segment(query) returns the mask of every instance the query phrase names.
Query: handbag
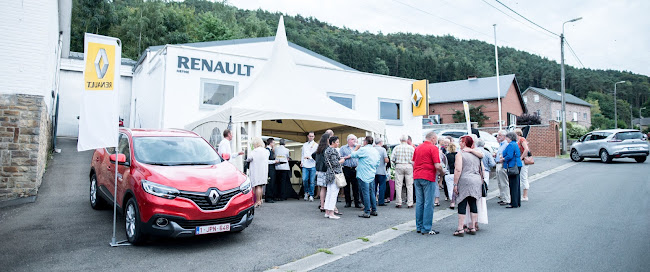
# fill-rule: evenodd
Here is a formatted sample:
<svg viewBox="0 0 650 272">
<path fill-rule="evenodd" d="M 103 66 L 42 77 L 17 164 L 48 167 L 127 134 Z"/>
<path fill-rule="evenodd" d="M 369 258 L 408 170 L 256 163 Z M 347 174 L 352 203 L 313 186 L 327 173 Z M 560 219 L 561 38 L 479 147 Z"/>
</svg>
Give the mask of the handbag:
<svg viewBox="0 0 650 272">
<path fill-rule="evenodd" d="M 346 186 L 347 184 L 346 180 L 341 167 L 341 173 L 335 173 L 334 178 L 335 178 L 335 182 L 338 188 L 342 188 Z M 333 168 L 331 164 L 327 158 L 325 156 L 325 159 L 330 167 L 332 170 Z"/>
<path fill-rule="evenodd" d="M 531 153 L 529 152 L 528 151 L 528 156 L 524 157 L 523 163 L 526 165 L 531 165 L 535 163 Z"/>
<path fill-rule="evenodd" d="M 516 165 L 512 167 L 508 167 L 507 169 L 507 173 L 509 176 L 518 175 L 519 173 L 519 169 Z"/>
<path fill-rule="evenodd" d="M 480 164 L 479 167 L 480 174 L 482 182 L 482 197 L 487 197 L 488 187 L 485 181 L 484 177 L 484 173 L 482 168 L 482 164 Z"/>
</svg>

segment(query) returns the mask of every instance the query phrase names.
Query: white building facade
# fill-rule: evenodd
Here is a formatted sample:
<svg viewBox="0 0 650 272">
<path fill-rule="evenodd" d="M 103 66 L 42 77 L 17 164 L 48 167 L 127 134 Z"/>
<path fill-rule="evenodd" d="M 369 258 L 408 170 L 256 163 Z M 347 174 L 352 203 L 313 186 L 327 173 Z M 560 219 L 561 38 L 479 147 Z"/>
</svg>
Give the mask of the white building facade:
<svg viewBox="0 0 650 272">
<path fill-rule="evenodd" d="M 210 114 L 228 101 L 238 96 L 255 78 L 267 62 L 273 46 L 274 37 L 153 47 L 148 49 L 134 68 L 130 126 L 137 128 L 183 128 L 188 124 Z M 297 66 L 314 86 L 313 99 L 299 102 L 319 106 L 319 98 L 327 97 L 357 112 L 360 117 L 384 121 L 386 125 L 384 135 L 388 143 L 399 143 L 400 134 L 410 134 L 416 143 L 421 141 L 421 117 L 413 117 L 411 109 L 411 86 L 414 80 L 360 72 L 294 44 L 289 43 L 290 53 Z M 273 92 L 269 90 L 268 96 L 275 96 Z M 290 103 L 285 107 L 293 107 Z"/>
</svg>

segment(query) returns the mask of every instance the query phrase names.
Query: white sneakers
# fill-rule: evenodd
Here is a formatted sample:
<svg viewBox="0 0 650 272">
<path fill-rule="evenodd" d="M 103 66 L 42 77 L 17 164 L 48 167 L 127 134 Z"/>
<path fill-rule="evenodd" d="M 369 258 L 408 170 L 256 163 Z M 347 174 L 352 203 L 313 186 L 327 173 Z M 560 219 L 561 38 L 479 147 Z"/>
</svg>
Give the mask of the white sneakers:
<svg viewBox="0 0 650 272">
<path fill-rule="evenodd" d="M 522 197 L 521 200 L 524 201 L 528 201 L 528 197 Z"/>
<path fill-rule="evenodd" d="M 305 194 L 304 197 L 304 201 L 307 201 L 308 199 L 308 194 Z"/>
<path fill-rule="evenodd" d="M 329 215 L 325 214 L 324 216 L 325 218 L 334 219 L 340 219 L 340 217 L 335 215 Z"/>
<path fill-rule="evenodd" d="M 311 196 L 309 196 L 309 201 L 312 202 L 314 201 L 314 198 Z"/>
</svg>

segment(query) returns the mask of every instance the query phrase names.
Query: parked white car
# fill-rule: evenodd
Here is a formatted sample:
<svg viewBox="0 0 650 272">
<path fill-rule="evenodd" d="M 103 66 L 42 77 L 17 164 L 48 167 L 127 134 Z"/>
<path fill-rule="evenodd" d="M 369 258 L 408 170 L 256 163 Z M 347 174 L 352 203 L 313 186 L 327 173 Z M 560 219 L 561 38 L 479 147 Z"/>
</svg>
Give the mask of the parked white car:
<svg viewBox="0 0 650 272">
<path fill-rule="evenodd" d="M 647 157 L 650 153 L 650 146 L 648 143 L 646 135 L 637 130 L 623 129 L 613 129 L 611 130 L 602 130 L 590 132 L 582 137 L 576 142 L 572 144 L 570 156 L 572 160 L 577 162 L 581 161 L 586 157 L 600 158 L 603 163 L 607 163 L 611 162 L 613 158 L 621 158 L 625 157 L 634 158 L 637 162 L 641 163 L 645 162 Z"/>
<path fill-rule="evenodd" d="M 445 137 L 449 136 L 453 138 L 455 144 L 458 148 L 458 142 L 460 137 L 467 135 L 467 131 L 462 129 L 435 129 L 433 130 L 439 137 Z M 479 131 L 480 139 L 484 140 L 486 149 L 493 154 L 497 152 L 499 148 L 499 144 L 496 138 L 489 133 L 483 131 Z M 423 130 L 423 138 L 428 132 L 432 131 L 431 129 L 427 130 Z"/>
</svg>

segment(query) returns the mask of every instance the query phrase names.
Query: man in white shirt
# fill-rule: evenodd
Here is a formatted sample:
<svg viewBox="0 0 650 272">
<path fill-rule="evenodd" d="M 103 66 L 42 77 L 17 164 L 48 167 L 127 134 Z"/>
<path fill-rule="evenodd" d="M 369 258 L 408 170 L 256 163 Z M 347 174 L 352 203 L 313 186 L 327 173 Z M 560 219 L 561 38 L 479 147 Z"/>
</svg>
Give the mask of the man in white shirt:
<svg viewBox="0 0 650 272">
<path fill-rule="evenodd" d="M 315 185 L 315 178 L 316 174 L 315 165 L 315 161 L 312 157 L 312 154 L 318 149 L 318 144 L 314 140 L 315 137 L 314 132 L 309 132 L 307 137 L 308 141 L 303 145 L 301 159 L 302 174 L 304 193 L 304 200 L 314 201 L 313 200 Z"/>
<path fill-rule="evenodd" d="M 244 155 L 244 152 L 242 151 L 236 153 L 232 153 L 231 148 L 232 133 L 229 129 L 225 129 L 223 133 L 224 138 L 219 144 L 218 150 L 217 151 L 219 155 L 223 157 L 223 154 L 229 154 L 229 159 L 227 160 L 230 160 L 240 155 Z"/>
<path fill-rule="evenodd" d="M 291 187 L 290 180 L 290 171 L 289 160 L 290 156 L 289 151 L 285 146 L 286 142 L 285 139 L 281 139 L 279 146 L 275 148 L 275 155 L 278 163 L 275 164 L 276 178 L 276 200 L 282 201 L 288 199 L 289 195 L 285 188 Z"/>
</svg>

